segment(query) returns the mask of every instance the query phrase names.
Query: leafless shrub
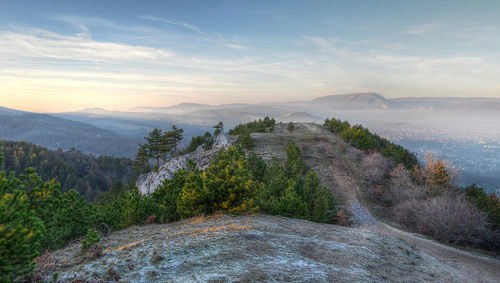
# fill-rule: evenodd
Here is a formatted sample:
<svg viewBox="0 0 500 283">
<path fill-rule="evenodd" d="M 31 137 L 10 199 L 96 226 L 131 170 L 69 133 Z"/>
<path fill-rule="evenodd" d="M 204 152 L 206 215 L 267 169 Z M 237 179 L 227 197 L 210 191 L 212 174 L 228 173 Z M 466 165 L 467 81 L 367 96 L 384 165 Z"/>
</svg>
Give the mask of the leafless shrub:
<svg viewBox="0 0 500 283">
<path fill-rule="evenodd" d="M 485 241 L 491 238 L 491 233 L 487 226 L 486 214 L 469 202 L 462 193 L 451 192 L 447 192 L 438 196 L 427 199 L 420 199 L 414 198 L 403 201 L 395 205 L 392 216 L 394 220 L 404 225 L 417 232 L 430 236 L 435 239 L 452 243 L 476 246 L 481 242 Z"/>
<path fill-rule="evenodd" d="M 336 217 L 337 223 L 337 225 L 344 226 L 351 226 L 351 223 L 348 217 L 344 211 L 342 210 L 338 210 Z"/>
<path fill-rule="evenodd" d="M 363 173 L 364 177 L 373 184 L 380 184 L 386 179 L 394 166 L 392 161 L 386 158 L 379 153 L 372 153 L 365 156 L 362 161 L 361 166 Z"/>
<path fill-rule="evenodd" d="M 109 281 L 116 281 L 118 282 L 121 278 L 117 271 L 110 267 L 107 273 L 106 280 Z"/>
<path fill-rule="evenodd" d="M 151 215 L 146 219 L 145 224 L 151 224 L 155 223 L 156 216 L 155 215 Z"/>
<path fill-rule="evenodd" d="M 88 259 L 94 259 L 102 257 L 103 253 L 103 249 L 102 246 L 97 243 L 95 243 L 88 249 L 86 255 L 84 256 Z"/>
<path fill-rule="evenodd" d="M 150 262 L 153 264 L 157 264 L 166 258 L 163 257 L 165 256 L 160 255 L 157 251 L 158 250 L 154 250 L 152 255 L 151 258 Z"/>
<path fill-rule="evenodd" d="M 381 195 L 382 199 L 390 205 L 394 205 L 399 203 L 403 201 L 415 199 L 421 199 L 425 197 L 426 189 L 421 186 L 415 184 L 412 180 L 411 176 L 411 172 L 405 168 L 401 163 L 390 172 L 390 178 L 389 187 L 384 189 Z"/>
<path fill-rule="evenodd" d="M 45 277 L 46 278 L 54 272 L 58 262 L 57 258 L 53 256 L 53 254 L 47 251 L 38 257 L 34 260 L 35 266 L 33 273 L 24 278 L 24 282 L 43 282 Z"/>
</svg>

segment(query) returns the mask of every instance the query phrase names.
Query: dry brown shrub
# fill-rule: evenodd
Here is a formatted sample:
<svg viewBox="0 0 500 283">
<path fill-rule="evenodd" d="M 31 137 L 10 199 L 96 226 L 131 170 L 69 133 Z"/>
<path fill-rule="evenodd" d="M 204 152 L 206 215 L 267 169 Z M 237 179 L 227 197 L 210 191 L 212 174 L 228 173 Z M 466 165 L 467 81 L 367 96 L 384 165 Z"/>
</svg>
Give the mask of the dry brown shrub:
<svg viewBox="0 0 500 283">
<path fill-rule="evenodd" d="M 146 219 L 145 224 L 151 224 L 155 223 L 156 216 L 155 215 L 151 215 Z"/>
<path fill-rule="evenodd" d="M 394 166 L 392 161 L 386 158 L 379 153 L 372 153 L 365 156 L 362 161 L 361 166 L 364 176 L 370 183 L 375 184 L 381 184 L 385 179 L 389 177 L 389 173 L 390 173 Z"/>
<path fill-rule="evenodd" d="M 344 211 L 342 210 L 338 210 L 336 217 L 337 221 L 337 225 L 344 226 L 351 226 L 351 222 L 350 222 L 348 217 Z"/>
<path fill-rule="evenodd" d="M 112 268 L 109 268 L 106 279 L 108 281 L 116 281 L 118 282 L 121 278 L 117 271 Z"/>
<path fill-rule="evenodd" d="M 394 205 L 406 200 L 419 199 L 425 198 L 426 189 L 421 186 L 416 185 L 412 180 L 411 176 L 411 172 L 405 168 L 401 163 L 390 172 L 390 178 L 389 187 L 385 189 L 382 196 L 384 201 L 385 201 L 390 205 Z"/>
<path fill-rule="evenodd" d="M 103 249 L 102 246 L 97 243 L 95 243 L 88 249 L 86 253 L 85 258 L 90 259 L 94 259 L 102 257 L 103 253 Z"/>
<path fill-rule="evenodd" d="M 425 162 L 424 166 L 419 167 L 415 167 L 413 173 L 416 180 L 419 184 L 424 185 L 427 189 L 427 194 L 430 196 L 436 196 L 442 193 L 448 189 L 453 187 L 458 179 L 458 171 L 450 162 L 440 159 L 432 154 L 431 152 L 427 152 L 424 157 Z"/>
<path fill-rule="evenodd" d="M 392 218 L 396 221 L 415 231 L 429 236 L 435 239 L 451 243 L 477 246 L 478 244 L 491 238 L 491 233 L 487 226 L 487 221 L 486 214 L 469 202 L 461 192 L 447 192 L 438 196 L 427 199 L 409 199 L 396 204 L 393 209 Z"/>
</svg>

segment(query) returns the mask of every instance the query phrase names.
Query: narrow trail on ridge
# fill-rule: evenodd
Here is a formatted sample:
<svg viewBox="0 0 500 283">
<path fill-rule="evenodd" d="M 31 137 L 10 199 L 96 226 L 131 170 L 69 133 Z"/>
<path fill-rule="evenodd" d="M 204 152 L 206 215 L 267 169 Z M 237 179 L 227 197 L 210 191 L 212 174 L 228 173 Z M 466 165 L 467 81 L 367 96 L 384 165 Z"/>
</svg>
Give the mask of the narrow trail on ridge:
<svg viewBox="0 0 500 283">
<path fill-rule="evenodd" d="M 284 161 L 286 157 L 286 150 L 292 141 L 299 147 L 306 164 L 318 174 L 322 185 L 330 189 L 342 208 L 352 214 L 351 221 L 361 229 L 366 229 L 400 239 L 411 245 L 417 251 L 423 252 L 429 257 L 428 259 L 453 270 L 457 276 L 467 282 L 500 282 L 500 260 L 474 251 L 463 250 L 437 242 L 418 234 L 402 230 L 376 219 L 370 211 L 369 204 L 364 200 L 362 187 L 366 185 L 360 174 L 360 163 L 365 154 L 349 145 L 339 137 L 333 134 L 323 127 L 313 123 L 295 123 L 294 131 L 289 131 L 285 124 L 277 124 L 274 133 L 252 134 L 256 145 L 254 150 L 265 159 L 269 160 L 272 155 L 277 156 L 280 161 Z"/>
</svg>

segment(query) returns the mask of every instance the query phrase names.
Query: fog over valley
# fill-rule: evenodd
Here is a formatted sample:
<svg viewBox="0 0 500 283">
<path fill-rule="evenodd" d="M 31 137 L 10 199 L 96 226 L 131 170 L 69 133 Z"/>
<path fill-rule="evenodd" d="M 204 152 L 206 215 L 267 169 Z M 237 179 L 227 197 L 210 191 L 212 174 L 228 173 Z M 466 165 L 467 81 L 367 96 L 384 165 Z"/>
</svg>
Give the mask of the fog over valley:
<svg viewBox="0 0 500 283">
<path fill-rule="evenodd" d="M 174 124 L 184 129 L 185 138 L 181 145 L 186 145 L 191 137 L 203 134 L 219 121 L 223 121 L 227 128 L 268 116 L 282 122 L 294 121 L 323 123 L 324 119 L 333 117 L 348 121 L 352 124 L 361 124 L 377 134 L 405 147 L 422 158 L 428 150 L 446 161 L 460 173 L 457 180 L 460 185 L 476 183 L 491 191 L 498 188 L 500 181 L 500 112 L 500 99 L 492 98 L 411 98 L 386 99 L 381 95 L 372 93 L 323 96 L 309 101 L 296 101 L 267 104 L 230 104 L 212 105 L 185 103 L 167 107 L 152 107 L 138 106 L 127 111 L 110 111 L 99 108 L 89 108 L 71 112 L 43 114 L 35 114 L 4 108 L 0 108 L 1 138 L 9 140 L 26 140 L 52 148 L 68 149 L 74 147 L 85 152 L 128 157 L 133 157 L 137 150 L 137 145 L 149 131 L 155 128 L 169 129 Z"/>
</svg>

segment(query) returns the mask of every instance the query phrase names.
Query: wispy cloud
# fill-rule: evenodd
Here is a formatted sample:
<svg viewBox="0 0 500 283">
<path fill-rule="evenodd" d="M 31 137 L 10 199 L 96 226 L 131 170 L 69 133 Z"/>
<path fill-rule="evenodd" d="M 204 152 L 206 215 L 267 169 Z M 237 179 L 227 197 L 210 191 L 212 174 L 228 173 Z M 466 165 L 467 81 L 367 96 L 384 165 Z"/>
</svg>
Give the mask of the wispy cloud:
<svg viewBox="0 0 500 283">
<path fill-rule="evenodd" d="M 96 17 L 92 17 L 69 15 L 60 15 L 51 17 L 51 19 L 74 26 L 78 28 L 82 26 L 97 27 L 101 28 L 104 27 L 111 29 L 122 31 L 134 34 L 145 34 L 149 35 L 156 34 L 160 31 L 153 27 L 146 26 L 142 25 L 131 25 L 118 23 L 107 19 Z"/>
<path fill-rule="evenodd" d="M 172 25 L 180 26 L 196 32 L 201 34 L 202 33 L 203 33 L 199 28 L 194 25 L 190 24 L 180 21 L 176 21 L 162 18 L 149 15 L 143 15 L 138 17 L 142 19 L 158 22 L 165 23 Z"/>
<path fill-rule="evenodd" d="M 234 44 L 223 44 L 227 47 L 232 49 L 241 50 L 246 50 L 249 48 L 240 45 Z"/>
<path fill-rule="evenodd" d="M 412 52 L 410 45 L 372 40 L 347 41 L 340 38 L 308 36 L 292 40 L 270 38 L 227 36 L 208 33 L 191 33 L 176 37 L 178 45 L 174 45 L 169 49 L 159 48 L 160 43 L 149 46 L 121 43 L 94 39 L 90 31 L 81 25 L 78 33 L 66 35 L 39 29 L 31 29 L 0 31 L 0 88 L 6 97 L 31 94 L 38 96 L 37 104 L 44 97 L 54 97 L 54 101 L 63 99 L 67 93 L 73 93 L 70 97 L 80 104 L 84 101 L 104 101 L 101 97 L 107 97 L 109 104 L 100 106 L 116 109 L 116 97 L 126 96 L 127 105 L 123 104 L 124 109 L 136 105 L 170 104 L 183 102 L 216 103 L 291 100 L 334 93 L 368 91 L 377 91 L 389 96 L 411 95 L 416 96 L 437 90 L 444 91 L 440 95 L 464 95 L 471 92 L 491 95 L 500 91 L 497 80 L 500 75 L 500 69 L 484 57 L 472 54 L 466 55 L 429 56 Z M 182 48 L 185 43 L 197 48 L 188 51 Z M 165 36 L 164 41 L 172 39 Z M 158 34 L 159 37 L 170 35 Z"/>
<path fill-rule="evenodd" d="M 43 30 L 33 29 L 25 33 L 19 33 L 7 31 L 0 31 L 0 57 L 9 58 L 17 57 L 30 58 L 45 58 L 99 62 L 107 62 L 111 61 L 120 62 L 138 60 L 155 60 L 168 58 L 174 54 L 173 52 L 165 49 L 157 49 L 148 47 L 127 45 L 111 42 L 102 42 L 96 41 L 90 38 L 88 32 L 84 32 L 74 36 L 65 36 Z"/>
<path fill-rule="evenodd" d="M 440 26 L 439 24 L 429 23 L 425 24 L 417 25 L 407 27 L 405 31 L 408 34 L 418 35 L 430 32 L 434 30 Z"/>
</svg>

